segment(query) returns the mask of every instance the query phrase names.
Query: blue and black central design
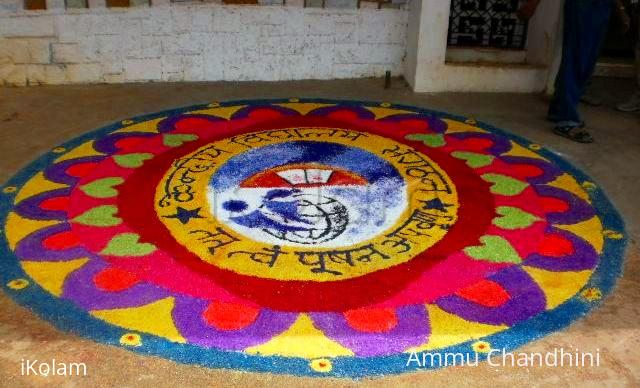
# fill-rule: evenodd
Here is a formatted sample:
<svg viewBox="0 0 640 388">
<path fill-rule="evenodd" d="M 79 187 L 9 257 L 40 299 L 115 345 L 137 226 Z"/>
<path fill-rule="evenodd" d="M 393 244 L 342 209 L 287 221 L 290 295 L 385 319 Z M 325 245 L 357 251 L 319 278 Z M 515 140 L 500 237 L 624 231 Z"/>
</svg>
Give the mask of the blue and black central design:
<svg viewBox="0 0 640 388">
<path fill-rule="evenodd" d="M 254 148 L 231 158 L 215 172 L 210 181 L 208 197 L 215 216 L 237 231 L 258 240 L 274 244 L 330 246 L 347 246 L 372 237 L 391 226 L 406 207 L 406 186 L 405 181 L 394 166 L 379 156 L 366 150 L 337 143 L 313 141 L 293 141 Z M 359 177 L 358 183 L 332 179 L 341 172 Z M 247 180 L 259 174 L 276 177 L 246 185 Z"/>
</svg>

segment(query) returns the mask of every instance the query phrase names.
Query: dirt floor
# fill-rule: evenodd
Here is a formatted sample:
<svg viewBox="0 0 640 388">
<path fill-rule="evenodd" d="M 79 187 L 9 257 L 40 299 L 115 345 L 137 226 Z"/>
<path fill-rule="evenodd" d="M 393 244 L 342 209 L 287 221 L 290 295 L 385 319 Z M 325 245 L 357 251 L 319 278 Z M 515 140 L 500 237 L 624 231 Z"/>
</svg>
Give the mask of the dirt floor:
<svg viewBox="0 0 640 388">
<path fill-rule="evenodd" d="M 0 293 L 0 386 L 90 386 L 94 387 L 125 386 L 173 387 L 178 386 L 230 386 L 245 387 L 278 386 L 419 386 L 461 385 L 470 386 L 562 386 L 640 386 L 640 252 L 637 242 L 640 231 L 640 115 L 618 113 L 611 107 L 619 100 L 625 98 L 632 85 L 625 80 L 598 79 L 595 83 L 596 91 L 604 97 L 605 105 L 597 108 L 583 107 L 585 118 L 596 140 L 592 145 L 577 144 L 553 135 L 545 119 L 546 103 L 540 96 L 505 94 L 414 94 L 398 79 L 390 90 L 383 90 L 383 80 L 362 80 L 284 82 L 274 83 L 194 83 L 76 86 L 0 89 L 0 181 L 4 181 L 37 156 L 58 144 L 86 131 L 129 117 L 187 105 L 216 101 L 253 98 L 320 97 L 394 102 L 430 108 L 472 117 L 531 139 L 556 151 L 591 175 L 609 195 L 625 219 L 631 240 L 624 276 L 615 292 L 602 307 L 567 330 L 556 333 L 520 349 L 527 352 L 546 352 L 558 347 L 601 353 L 601 366 L 590 368 L 498 368 L 485 365 L 414 373 L 360 381 L 319 379 L 207 369 L 181 364 L 154 357 L 147 357 L 59 332 Z M 88 368 L 87 377 L 63 377 L 21 376 L 21 359 L 56 360 L 63 362 L 85 362 Z"/>
</svg>

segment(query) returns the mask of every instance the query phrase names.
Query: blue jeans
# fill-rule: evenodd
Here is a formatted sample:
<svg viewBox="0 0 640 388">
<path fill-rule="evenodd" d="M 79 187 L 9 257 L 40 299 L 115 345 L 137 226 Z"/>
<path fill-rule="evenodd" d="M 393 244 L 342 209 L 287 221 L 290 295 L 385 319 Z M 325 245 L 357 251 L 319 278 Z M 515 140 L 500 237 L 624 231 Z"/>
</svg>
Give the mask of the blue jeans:
<svg viewBox="0 0 640 388">
<path fill-rule="evenodd" d="M 564 23 L 562 61 L 555 83 L 555 92 L 549 108 L 548 118 L 560 126 L 579 126 L 582 122 L 578 109 L 578 104 L 590 77 L 594 71 L 601 47 L 607 32 L 610 17 L 613 6 L 614 0 L 566 0 L 564 7 Z"/>
<path fill-rule="evenodd" d="M 635 58 L 636 80 L 636 92 L 640 97 L 640 0 L 632 0 L 630 5 L 627 9 L 632 20 L 631 26 L 632 24 L 631 30 L 636 32 L 635 41 Z"/>
</svg>

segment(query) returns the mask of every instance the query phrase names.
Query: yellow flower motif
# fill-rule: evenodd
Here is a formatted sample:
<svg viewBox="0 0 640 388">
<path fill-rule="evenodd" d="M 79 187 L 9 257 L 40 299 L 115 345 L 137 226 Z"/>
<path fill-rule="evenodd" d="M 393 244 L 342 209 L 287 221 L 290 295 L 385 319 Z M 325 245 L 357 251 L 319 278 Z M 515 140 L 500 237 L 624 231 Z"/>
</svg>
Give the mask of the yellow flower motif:
<svg viewBox="0 0 640 388">
<path fill-rule="evenodd" d="M 311 361 L 309 365 L 314 371 L 319 372 L 326 373 L 331 371 L 332 369 L 332 364 L 330 360 L 325 358 L 321 358 L 323 359 L 316 359 Z"/>
<path fill-rule="evenodd" d="M 300 101 L 298 98 L 291 98 L 290 97 L 289 102 L 294 103 L 296 103 Z"/>
<path fill-rule="evenodd" d="M 221 106 L 219 105 L 221 104 L 217 102 L 213 102 L 209 104 L 208 103 L 208 107 L 213 108 Z"/>
<path fill-rule="evenodd" d="M 602 297 L 602 293 L 600 289 L 591 287 L 593 288 L 588 288 L 581 292 L 581 296 L 588 301 L 593 302 L 601 299 Z"/>
<path fill-rule="evenodd" d="M 52 150 L 53 153 L 62 153 L 66 152 L 66 148 L 62 147 L 57 147 Z"/>
<path fill-rule="evenodd" d="M 133 333 L 127 333 L 123 335 L 122 335 L 120 339 L 120 344 L 126 346 L 135 346 L 133 347 L 141 346 L 142 344 L 141 336 L 139 334 Z"/>
<path fill-rule="evenodd" d="M 384 108 L 388 108 L 392 106 L 392 104 L 387 102 L 382 102 L 384 103 L 380 103 L 380 106 Z"/>
<path fill-rule="evenodd" d="M 582 187 L 587 190 L 593 190 L 597 188 L 597 185 L 593 184 L 595 183 L 588 181 L 586 181 L 582 183 Z"/>
<path fill-rule="evenodd" d="M 477 123 L 478 122 L 474 119 L 469 119 L 465 120 L 465 123 L 471 125 L 476 125 Z"/>
<path fill-rule="evenodd" d="M 17 290 L 21 290 L 27 287 L 30 283 L 27 279 L 19 278 L 20 279 L 15 279 L 8 282 L 7 285 L 10 289 Z"/>
<path fill-rule="evenodd" d="M 489 353 L 491 350 L 491 344 L 485 341 L 478 341 L 472 344 L 472 349 L 477 353 Z"/>
<path fill-rule="evenodd" d="M 614 231 L 615 230 L 604 230 L 603 232 L 603 236 L 607 238 L 614 239 L 618 240 L 624 238 L 624 236 L 622 233 Z"/>
<path fill-rule="evenodd" d="M 17 191 L 17 187 L 13 186 L 7 186 L 2 190 L 4 194 L 5 193 L 13 193 Z"/>
<path fill-rule="evenodd" d="M 529 145 L 528 148 L 534 151 L 538 151 L 542 149 L 542 145 L 533 143 Z"/>
<path fill-rule="evenodd" d="M 123 125 L 130 125 L 134 123 L 134 121 L 132 120 L 124 120 L 120 123 Z"/>
</svg>

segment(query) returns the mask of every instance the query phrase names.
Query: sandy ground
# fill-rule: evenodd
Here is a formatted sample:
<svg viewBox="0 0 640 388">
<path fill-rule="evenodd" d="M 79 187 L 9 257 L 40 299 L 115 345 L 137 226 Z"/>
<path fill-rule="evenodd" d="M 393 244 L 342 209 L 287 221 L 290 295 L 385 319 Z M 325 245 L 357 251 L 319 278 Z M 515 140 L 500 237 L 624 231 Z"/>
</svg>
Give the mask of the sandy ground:
<svg viewBox="0 0 640 388">
<path fill-rule="evenodd" d="M 544 119 L 546 103 L 540 96 L 504 94 L 414 94 L 398 79 L 390 90 L 383 90 L 383 80 L 362 80 L 285 82 L 279 83 L 193 83 L 42 87 L 15 89 L 0 89 L 0 181 L 6 180 L 28 162 L 57 144 L 89 130 L 133 116 L 181 106 L 214 101 L 251 98 L 318 97 L 387 101 L 431 108 L 476 118 L 521 135 L 555 150 L 591 175 L 609 195 L 625 218 L 631 241 L 624 275 L 615 292 L 601 308 L 564 331 L 556 333 L 522 348 L 526 352 L 546 352 L 561 347 L 601 353 L 601 366 L 591 368 L 523 368 L 480 366 L 428 371 L 357 381 L 298 377 L 207 369 L 140 355 L 121 349 L 99 344 L 58 331 L 0 293 L 0 386 L 63 386 L 121 387 L 230 386 L 244 387 L 279 386 L 429 386 L 452 385 L 479 386 L 527 385 L 536 386 L 640 386 L 640 254 L 636 241 L 640 233 L 640 115 L 617 113 L 610 107 L 629 92 L 632 85 L 624 80 L 596 80 L 596 91 L 605 98 L 605 107 L 584 108 L 585 117 L 597 142 L 592 145 L 579 145 L 553 135 Z M 61 377 L 21 376 L 21 359 L 54 360 L 64 362 L 85 362 L 88 368 L 87 377 Z"/>
</svg>

